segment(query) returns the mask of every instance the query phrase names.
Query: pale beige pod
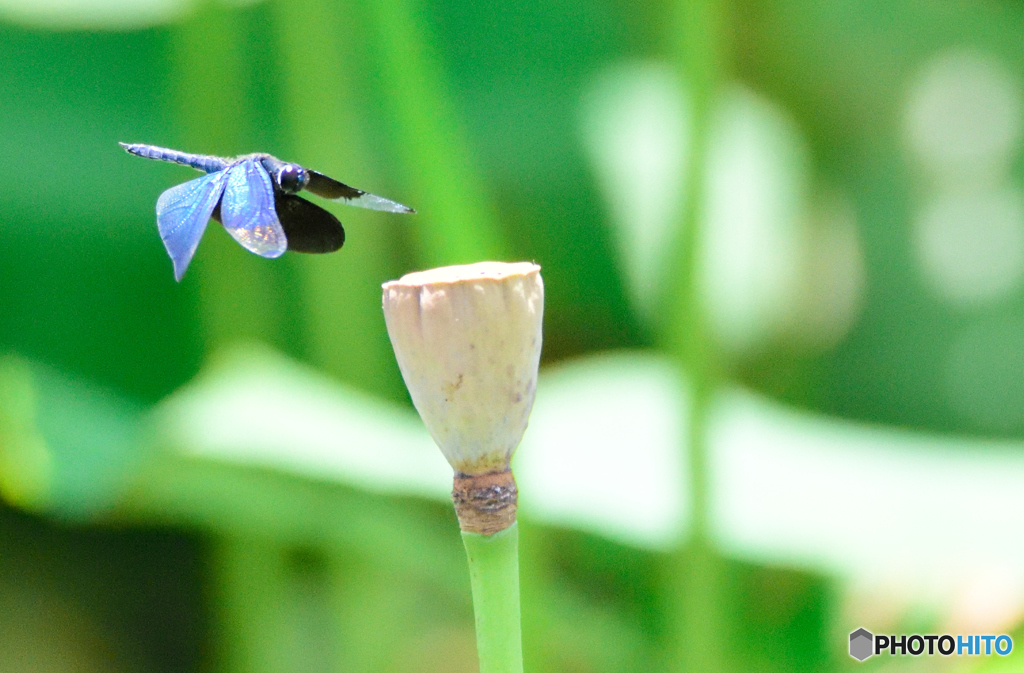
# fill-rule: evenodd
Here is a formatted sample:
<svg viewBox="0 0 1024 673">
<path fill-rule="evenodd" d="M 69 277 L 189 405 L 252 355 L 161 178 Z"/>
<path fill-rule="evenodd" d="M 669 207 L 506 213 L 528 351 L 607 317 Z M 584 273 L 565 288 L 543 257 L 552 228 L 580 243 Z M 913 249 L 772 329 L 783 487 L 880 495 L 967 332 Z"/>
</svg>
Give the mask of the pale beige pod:
<svg viewBox="0 0 1024 673">
<path fill-rule="evenodd" d="M 475 499 L 480 489 L 496 495 L 511 487 L 513 521 L 515 488 L 509 469 L 510 460 L 525 431 L 534 400 L 542 340 L 543 288 L 539 265 L 531 263 L 483 262 L 411 273 L 383 285 L 383 307 L 388 331 L 401 371 L 415 406 L 428 430 L 456 472 L 455 498 L 457 510 L 461 499 Z M 501 502 L 491 502 L 489 507 L 501 509 Z"/>
</svg>

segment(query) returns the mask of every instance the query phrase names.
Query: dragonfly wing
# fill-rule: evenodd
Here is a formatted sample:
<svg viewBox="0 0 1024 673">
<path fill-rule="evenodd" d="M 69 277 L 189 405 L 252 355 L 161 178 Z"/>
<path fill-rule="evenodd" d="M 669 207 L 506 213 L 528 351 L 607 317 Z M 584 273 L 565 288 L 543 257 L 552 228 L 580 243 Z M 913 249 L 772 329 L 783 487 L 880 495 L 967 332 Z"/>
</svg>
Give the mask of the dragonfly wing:
<svg viewBox="0 0 1024 673">
<path fill-rule="evenodd" d="M 320 197 L 332 200 L 340 201 L 349 205 L 375 210 L 399 213 L 415 213 L 413 209 L 391 200 L 354 188 L 315 171 L 306 169 L 309 176 L 309 180 L 305 189 Z"/>
<path fill-rule="evenodd" d="M 248 159 L 227 168 L 227 178 L 220 210 L 221 220 L 228 233 L 241 245 L 252 252 L 266 258 L 277 258 L 287 250 L 287 238 L 276 213 L 273 189 L 270 177 L 258 160 Z"/>
<path fill-rule="evenodd" d="M 173 262 L 176 281 L 180 281 L 186 270 L 204 233 L 207 223 L 224 190 L 226 179 L 224 171 L 209 174 L 171 188 L 162 193 L 157 202 L 156 209 L 158 229 L 167 251 Z"/>
<path fill-rule="evenodd" d="M 297 196 L 278 191 L 275 196 L 277 214 L 286 235 L 288 250 L 306 253 L 326 253 L 333 252 L 341 248 L 345 240 L 344 230 L 339 220 L 331 213 L 308 201 Z"/>
</svg>

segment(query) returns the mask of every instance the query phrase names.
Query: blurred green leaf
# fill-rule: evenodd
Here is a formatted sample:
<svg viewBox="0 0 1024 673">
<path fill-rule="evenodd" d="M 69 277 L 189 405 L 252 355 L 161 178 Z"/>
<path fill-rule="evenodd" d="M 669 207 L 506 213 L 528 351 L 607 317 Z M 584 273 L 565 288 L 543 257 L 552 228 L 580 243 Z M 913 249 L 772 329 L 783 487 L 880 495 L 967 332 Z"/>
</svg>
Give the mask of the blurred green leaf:
<svg viewBox="0 0 1024 673">
<path fill-rule="evenodd" d="M 380 493 L 423 496 L 447 502 L 451 484 L 451 470 L 416 415 L 404 408 L 335 382 L 264 347 L 248 343 L 220 353 L 213 358 L 210 366 L 192 383 L 161 404 L 153 416 L 156 440 L 174 454 L 243 466 L 269 468 L 318 480 L 332 480 Z"/>
<path fill-rule="evenodd" d="M 9 355 L 0 360 L 0 487 L 5 498 L 17 505 L 59 516 L 94 516 L 117 500 L 128 476 L 140 462 L 139 444 L 142 408 L 97 386 L 68 377 L 42 365 Z"/>
</svg>

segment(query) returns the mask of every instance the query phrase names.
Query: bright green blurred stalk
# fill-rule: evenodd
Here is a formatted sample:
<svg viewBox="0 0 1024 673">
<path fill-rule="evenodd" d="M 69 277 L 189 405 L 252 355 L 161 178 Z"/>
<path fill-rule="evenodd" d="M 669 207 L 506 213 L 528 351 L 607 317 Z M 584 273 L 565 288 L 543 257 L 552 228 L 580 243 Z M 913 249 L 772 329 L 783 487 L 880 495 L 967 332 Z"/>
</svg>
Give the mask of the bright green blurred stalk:
<svg viewBox="0 0 1024 673">
<path fill-rule="evenodd" d="M 367 0 L 364 5 L 370 17 L 381 70 L 386 113 L 393 121 L 396 136 L 392 139 L 403 176 L 411 188 L 412 204 L 419 212 L 415 217 L 422 268 L 490 260 L 507 260 L 507 246 L 499 229 L 497 217 L 472 157 L 448 87 L 448 78 L 443 71 L 426 21 L 424 8 L 418 0 Z"/>
<path fill-rule="evenodd" d="M 246 23 L 239 20 L 238 12 L 220 2 L 203 2 L 187 20 L 175 27 L 172 38 L 173 92 L 172 105 L 180 150 L 209 154 L 233 155 L 260 149 L 246 146 L 252 141 L 252 105 L 245 85 L 249 80 Z M 262 671 L 283 670 L 287 651 L 277 627 L 282 597 L 288 596 L 287 576 L 280 567 L 285 550 L 249 534 L 220 540 L 212 548 L 215 655 L 220 671 Z M 210 223 L 180 289 L 196 297 L 207 353 L 237 340 L 258 340 L 279 346 L 284 338 L 284 300 L 279 271 L 239 247 L 216 223 Z"/>
<path fill-rule="evenodd" d="M 252 80 L 251 70 L 256 66 L 249 62 L 247 22 L 239 20 L 238 12 L 220 2 L 205 2 L 184 22 L 176 26 L 172 34 L 172 97 L 169 103 L 175 117 L 176 137 L 167 141 L 181 144 L 175 149 L 208 154 L 233 155 L 259 149 L 248 147 L 255 125 L 273 120 L 255 120 L 246 85 Z M 241 249 L 215 222 L 206 232 L 182 284 L 182 291 L 192 293 L 197 297 L 207 354 L 219 346 L 241 339 L 257 339 L 279 346 L 285 339 L 285 305 L 280 269 L 274 270 L 273 262 L 257 258 Z M 196 178 L 183 169 L 175 169 L 184 173 L 184 179 Z"/>
<path fill-rule="evenodd" d="M 405 196 L 385 189 L 378 173 L 374 169 L 382 159 L 380 150 L 374 155 L 369 146 L 366 118 L 358 110 L 369 101 L 365 88 L 365 22 L 348 7 L 327 0 L 279 1 L 274 4 L 278 41 L 278 65 L 283 84 L 282 105 L 287 146 L 293 159 L 360 188 L 405 201 Z M 395 240 L 416 225 L 412 217 L 328 205 L 320 200 L 319 205 L 334 209 L 346 228 L 347 242 L 338 254 L 326 256 L 294 255 L 303 301 L 302 330 L 310 359 L 340 378 L 384 397 L 404 397 L 404 391 L 388 341 L 380 309 L 380 284 L 398 273 Z"/>
<path fill-rule="evenodd" d="M 718 381 L 718 358 L 710 335 L 701 290 L 701 225 L 705 220 L 705 193 L 709 129 L 725 69 L 724 58 L 725 7 L 717 0 L 678 0 L 672 5 L 670 52 L 682 81 L 686 84 L 692 106 L 691 151 L 685 185 L 687 206 L 681 224 L 675 253 L 676 271 L 668 275 L 678 283 L 668 288 L 663 341 L 678 363 L 691 389 L 688 443 L 691 500 L 689 504 L 691 533 L 688 543 L 666 558 L 665 578 L 667 629 L 666 670 L 693 673 L 718 672 L 726 668 L 723 574 L 723 564 L 714 547 L 710 523 L 707 425 L 711 401 Z"/>
</svg>

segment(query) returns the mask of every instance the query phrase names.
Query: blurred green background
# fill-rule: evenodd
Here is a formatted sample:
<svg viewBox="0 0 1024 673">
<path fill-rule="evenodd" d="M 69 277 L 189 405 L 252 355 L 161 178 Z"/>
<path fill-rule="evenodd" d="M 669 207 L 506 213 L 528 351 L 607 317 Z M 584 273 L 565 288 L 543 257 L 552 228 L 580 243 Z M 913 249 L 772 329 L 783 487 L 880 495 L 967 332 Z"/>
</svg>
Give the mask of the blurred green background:
<svg viewBox="0 0 1024 673">
<path fill-rule="evenodd" d="M 970 3 L 776 0 L 629 3 L 619 0 L 185 2 L 181 0 L 0 0 L 0 152 L 6 167 L 0 210 L 0 671 L 476 671 L 468 577 L 445 486 L 447 468 L 416 422 L 380 318 L 380 283 L 415 269 L 484 259 L 533 260 L 542 265 L 547 297 L 539 405 L 521 456 L 524 645 L 528 671 L 819 671 L 847 669 L 846 635 L 859 626 L 891 632 L 1014 633 L 1024 618 L 1024 487 L 1024 7 L 1008 0 Z M 183 283 L 177 284 L 155 227 L 153 207 L 162 190 L 196 176 L 190 169 L 126 156 L 118 140 L 223 156 L 265 151 L 418 209 L 410 218 L 329 206 L 347 226 L 347 244 L 338 254 L 265 260 L 242 251 L 219 226 L 210 226 Z M 950 667 L 1024 668 L 1016 652 L 1006 659 L 941 662 Z"/>
</svg>

